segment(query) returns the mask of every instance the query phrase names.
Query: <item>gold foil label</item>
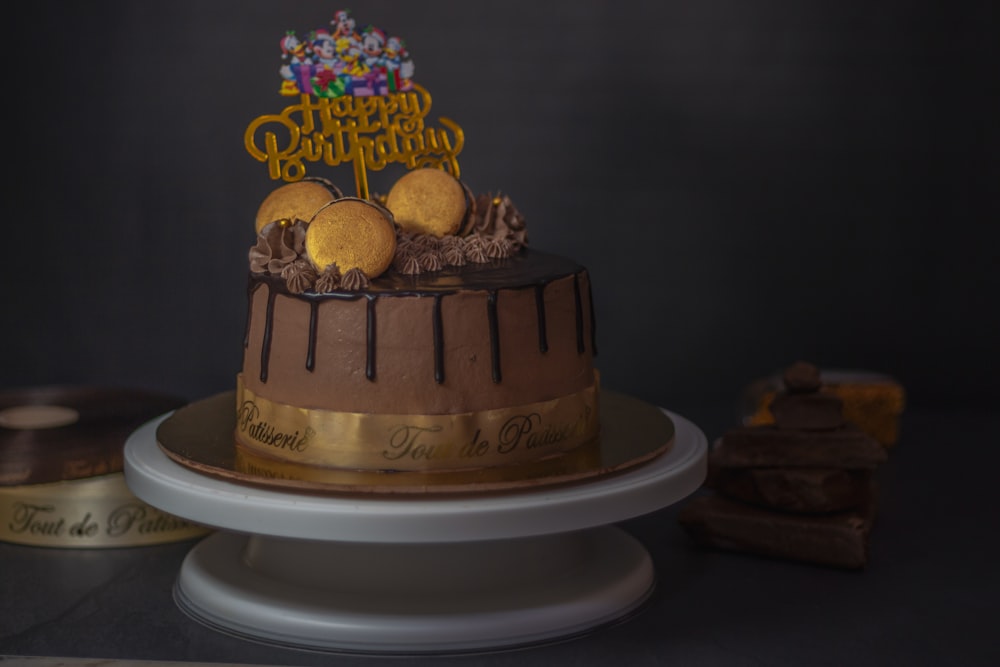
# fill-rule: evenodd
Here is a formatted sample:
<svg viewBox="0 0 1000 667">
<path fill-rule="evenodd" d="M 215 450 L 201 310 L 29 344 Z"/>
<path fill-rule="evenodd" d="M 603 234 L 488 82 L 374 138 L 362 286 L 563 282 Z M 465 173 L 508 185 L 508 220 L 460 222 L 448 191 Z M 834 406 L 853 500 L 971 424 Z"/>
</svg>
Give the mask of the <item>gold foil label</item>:
<svg viewBox="0 0 1000 667">
<path fill-rule="evenodd" d="M 236 439 L 244 448 L 264 453 L 268 456 L 301 464 L 360 470 L 457 470 L 507 465 L 531 461 L 575 449 L 597 436 L 599 428 L 596 385 L 574 394 L 553 400 L 487 411 L 446 415 L 369 414 L 305 409 L 273 402 L 258 396 L 244 386 L 240 377 L 237 388 L 237 416 Z"/>
<path fill-rule="evenodd" d="M 165 513 L 140 501 L 130 492 L 120 472 L 108 475 L 78 480 L 0 488 L 0 540 L 24 545 L 72 548 L 99 548 L 141 546 L 184 540 L 208 534 L 209 529 Z"/>
</svg>

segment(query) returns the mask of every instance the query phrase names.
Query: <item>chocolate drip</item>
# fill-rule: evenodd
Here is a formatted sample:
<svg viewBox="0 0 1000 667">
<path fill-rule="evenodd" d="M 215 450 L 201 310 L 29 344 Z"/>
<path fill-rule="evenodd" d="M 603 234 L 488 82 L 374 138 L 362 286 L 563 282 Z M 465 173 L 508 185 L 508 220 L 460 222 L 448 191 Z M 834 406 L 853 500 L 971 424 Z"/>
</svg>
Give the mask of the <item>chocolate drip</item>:
<svg viewBox="0 0 1000 667">
<path fill-rule="evenodd" d="M 366 355 L 366 376 L 368 380 L 374 381 L 376 376 L 376 317 L 375 304 L 377 299 L 377 295 L 367 295 L 367 299 L 366 312 L 367 316 L 366 339 L 367 346 Z"/>
<path fill-rule="evenodd" d="M 444 374 L 443 351 L 443 331 L 441 307 L 443 294 L 436 294 L 434 298 L 433 315 L 434 356 L 435 372 L 435 380 L 437 384 L 443 384 L 445 376 Z"/>
<path fill-rule="evenodd" d="M 540 352 L 544 354 L 548 351 L 546 322 L 546 318 L 544 297 L 545 283 L 541 283 L 534 286 L 538 328 L 539 348 Z"/>
<path fill-rule="evenodd" d="M 497 306 L 497 290 L 493 289 L 488 291 L 487 300 L 487 307 L 489 326 L 492 367 L 492 376 L 494 383 L 500 383 L 502 379 L 500 363 L 499 331 L 498 327 Z"/>
<path fill-rule="evenodd" d="M 578 353 L 582 354 L 585 350 L 585 346 L 583 334 L 583 322 L 582 305 L 579 281 L 579 274 L 574 274 L 573 279 L 574 296 L 576 323 L 576 329 L 577 347 Z"/>
<path fill-rule="evenodd" d="M 594 306 L 592 287 L 588 279 L 588 304 L 590 312 L 590 331 L 592 355 L 596 356 L 598 354 L 596 342 L 596 319 Z"/>
<path fill-rule="evenodd" d="M 245 326 L 245 331 L 243 345 L 245 349 L 249 346 L 250 327 L 251 327 L 253 308 L 252 309 L 253 299 L 253 295 L 259 286 L 253 279 L 252 274 L 248 280 L 247 291 L 247 298 L 248 302 L 247 315 Z"/>
<path fill-rule="evenodd" d="M 375 382 L 377 371 L 377 302 L 380 297 L 415 296 L 433 297 L 432 327 L 433 331 L 434 379 L 439 385 L 445 381 L 442 301 L 444 297 L 457 293 L 461 288 L 486 290 L 492 363 L 492 379 L 499 384 L 502 380 L 497 302 L 499 291 L 495 286 L 497 281 L 505 282 L 507 289 L 533 289 L 535 294 L 539 349 L 542 354 L 548 352 L 545 291 L 551 282 L 572 275 L 574 292 L 577 348 L 580 355 L 586 351 L 580 276 L 585 273 L 585 269 L 563 258 L 531 251 L 518 257 L 496 261 L 473 268 L 446 270 L 417 277 L 402 275 L 392 271 L 373 282 L 371 288 L 363 292 L 335 292 L 320 294 L 310 292 L 290 294 L 280 276 L 250 274 L 248 286 L 248 307 L 244 346 L 249 347 L 254 293 L 263 284 L 268 290 L 267 305 L 261 353 L 261 382 L 266 382 L 273 331 L 273 322 L 276 294 L 281 294 L 310 302 L 310 313 L 306 367 L 310 372 L 315 370 L 320 308 L 326 299 L 349 300 L 366 299 L 367 331 L 366 378 Z M 593 294 L 588 280 L 587 293 L 590 316 L 589 324 L 592 354 L 596 355 L 596 321 L 593 305 Z"/>
<path fill-rule="evenodd" d="M 306 358 L 306 367 L 310 372 L 314 371 L 315 365 L 315 353 L 317 332 L 318 310 L 318 301 L 310 301 L 310 316 L 309 325 L 308 346 Z"/>
<path fill-rule="evenodd" d="M 269 286 L 265 320 L 265 326 L 261 350 L 260 377 L 261 382 L 266 383 L 268 375 L 269 358 L 273 331 L 273 320 L 276 291 Z"/>
</svg>

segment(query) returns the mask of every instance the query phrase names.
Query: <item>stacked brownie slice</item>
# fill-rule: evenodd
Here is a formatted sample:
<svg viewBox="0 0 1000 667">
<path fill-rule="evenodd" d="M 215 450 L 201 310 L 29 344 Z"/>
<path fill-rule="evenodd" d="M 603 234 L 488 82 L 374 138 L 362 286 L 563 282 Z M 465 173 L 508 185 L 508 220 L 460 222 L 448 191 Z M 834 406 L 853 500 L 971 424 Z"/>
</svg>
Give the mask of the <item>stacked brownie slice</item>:
<svg viewBox="0 0 1000 667">
<path fill-rule="evenodd" d="M 710 452 L 706 492 L 695 497 L 683 507 L 677 519 L 697 543 L 709 547 L 837 567 L 859 569 L 867 564 L 870 534 L 876 511 L 876 468 L 887 459 L 885 448 L 874 438 L 843 418 L 843 399 L 823 389 L 818 368 L 802 361 L 787 369 L 783 375 L 784 388 L 770 405 L 774 423 L 733 428 L 716 441 Z"/>
</svg>

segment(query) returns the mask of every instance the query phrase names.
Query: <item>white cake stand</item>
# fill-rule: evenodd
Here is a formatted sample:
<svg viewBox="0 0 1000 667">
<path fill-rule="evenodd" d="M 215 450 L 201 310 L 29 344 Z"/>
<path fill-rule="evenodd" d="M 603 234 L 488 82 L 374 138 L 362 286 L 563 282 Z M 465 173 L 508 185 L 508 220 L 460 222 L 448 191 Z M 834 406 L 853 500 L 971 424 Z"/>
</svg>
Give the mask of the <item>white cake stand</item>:
<svg viewBox="0 0 1000 667">
<path fill-rule="evenodd" d="M 219 631 L 260 642 L 319 651 L 394 654 L 455 653 L 505 649 L 565 639 L 623 619 L 640 608 L 654 589 L 655 573 L 650 556 L 640 542 L 610 524 L 667 507 L 694 492 L 706 478 L 707 441 L 693 423 L 667 411 L 675 425 L 675 441 L 670 451 L 633 470 L 576 484 L 498 494 L 430 498 L 329 496 L 257 488 L 200 474 L 169 459 L 156 443 L 156 427 L 167 415 L 146 424 L 132 434 L 125 446 L 125 479 L 133 493 L 145 502 L 177 516 L 221 529 L 195 546 L 184 561 L 175 586 L 175 601 L 186 614 Z"/>
</svg>

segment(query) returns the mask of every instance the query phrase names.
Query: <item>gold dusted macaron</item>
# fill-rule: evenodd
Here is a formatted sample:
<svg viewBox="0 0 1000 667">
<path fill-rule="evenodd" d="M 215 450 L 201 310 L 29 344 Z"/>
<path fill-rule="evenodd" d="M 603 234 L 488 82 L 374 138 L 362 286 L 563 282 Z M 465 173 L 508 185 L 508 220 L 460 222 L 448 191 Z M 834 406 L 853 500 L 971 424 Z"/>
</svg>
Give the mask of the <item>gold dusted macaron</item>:
<svg viewBox="0 0 1000 667">
<path fill-rule="evenodd" d="M 306 252 L 316 269 L 322 271 L 331 264 L 336 264 L 342 274 L 357 267 L 370 278 L 377 277 L 390 267 L 396 248 L 396 233 L 392 219 L 386 210 L 373 203 L 353 197 L 346 197 L 327 203 L 313 216 L 306 233 L 305 242 Z"/>
<path fill-rule="evenodd" d="M 435 168 L 422 168 L 408 172 L 393 185 L 386 198 L 386 206 L 392 213 L 397 225 L 404 230 L 413 233 L 421 233 L 441 237 L 459 232 L 466 218 L 468 207 L 466 190 L 460 181 L 448 172 Z"/>
<path fill-rule="evenodd" d="M 278 220 L 285 219 L 293 222 L 298 219 L 308 222 L 322 206 L 343 196 L 342 192 L 327 179 L 310 177 L 299 181 L 286 184 L 272 191 L 264 200 L 258 210 L 256 218 L 256 230 L 258 234 L 265 225 Z"/>
</svg>

